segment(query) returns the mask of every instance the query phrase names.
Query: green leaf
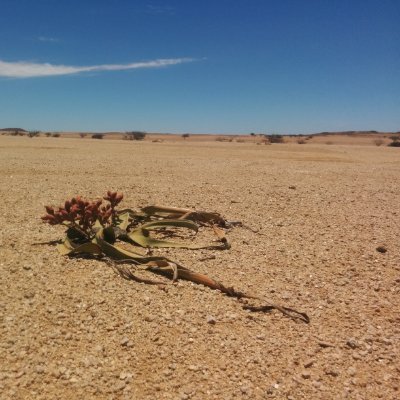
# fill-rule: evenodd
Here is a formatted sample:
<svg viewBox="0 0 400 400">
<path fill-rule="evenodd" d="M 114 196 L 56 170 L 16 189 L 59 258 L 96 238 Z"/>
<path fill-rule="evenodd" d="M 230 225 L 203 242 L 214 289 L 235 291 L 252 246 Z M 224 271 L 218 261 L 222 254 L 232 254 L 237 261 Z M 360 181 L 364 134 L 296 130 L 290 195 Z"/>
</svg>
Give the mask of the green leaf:
<svg viewBox="0 0 400 400">
<path fill-rule="evenodd" d="M 102 252 L 101 248 L 95 243 L 91 242 L 86 242 L 82 244 L 77 244 L 73 242 L 67 237 L 63 243 L 58 244 L 57 248 L 59 252 L 63 255 L 68 255 L 83 254 L 81 253 L 88 254 L 100 255 Z"/>
<path fill-rule="evenodd" d="M 147 263 L 151 261 L 155 261 L 166 260 L 166 257 L 161 257 L 153 256 L 147 257 L 141 254 L 121 248 L 108 242 L 104 234 L 105 229 L 100 229 L 93 240 L 101 249 L 104 254 L 113 259 L 118 260 L 131 260 L 136 262 L 139 264 L 143 264 Z"/>
<path fill-rule="evenodd" d="M 198 231 L 198 226 L 193 222 L 188 220 L 170 219 L 164 219 L 166 220 L 153 221 L 145 224 L 141 226 L 141 229 L 152 230 L 169 227 L 181 228 L 185 228 L 190 229 L 196 232 Z"/>
</svg>

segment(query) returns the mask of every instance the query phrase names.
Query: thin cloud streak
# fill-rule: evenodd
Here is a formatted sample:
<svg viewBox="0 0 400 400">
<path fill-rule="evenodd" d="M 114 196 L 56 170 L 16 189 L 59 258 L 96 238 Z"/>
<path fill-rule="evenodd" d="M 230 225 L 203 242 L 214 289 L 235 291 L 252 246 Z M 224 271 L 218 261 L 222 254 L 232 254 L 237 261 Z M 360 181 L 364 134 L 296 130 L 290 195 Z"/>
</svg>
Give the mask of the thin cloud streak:
<svg viewBox="0 0 400 400">
<path fill-rule="evenodd" d="M 37 63 L 32 63 L 23 61 L 19 62 L 8 62 L 0 60 L 0 77 L 17 78 L 28 78 L 39 77 L 58 76 L 76 74 L 84 72 L 101 71 L 117 71 L 134 69 L 153 68 L 157 68 L 180 64 L 193 61 L 195 60 L 191 58 L 178 58 L 176 59 L 159 59 L 151 61 L 131 63 L 129 64 L 110 64 L 90 66 L 78 66 L 56 65 L 45 63 L 41 64 Z"/>
<path fill-rule="evenodd" d="M 36 38 L 38 39 L 36 40 L 43 42 L 51 42 L 56 43 L 54 42 L 59 42 L 59 39 L 51 37 L 40 36 Z"/>
</svg>

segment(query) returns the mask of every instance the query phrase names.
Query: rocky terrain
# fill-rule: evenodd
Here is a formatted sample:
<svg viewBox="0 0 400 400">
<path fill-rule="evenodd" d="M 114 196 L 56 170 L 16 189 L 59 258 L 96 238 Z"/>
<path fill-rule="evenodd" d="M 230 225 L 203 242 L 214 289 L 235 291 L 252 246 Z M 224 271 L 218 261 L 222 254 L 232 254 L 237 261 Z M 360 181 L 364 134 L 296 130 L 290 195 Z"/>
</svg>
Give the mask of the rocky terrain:
<svg viewBox="0 0 400 400">
<path fill-rule="evenodd" d="M 257 146 L 252 143 L 189 142 L 185 141 L 164 143 L 0 136 L 1 225 L 0 238 L 0 398 L 5 399 L 277 399 L 396 399 L 400 397 L 399 343 L 400 339 L 400 152 L 395 148 L 357 145 L 289 144 Z M 40 219 L 46 204 L 57 205 L 77 194 L 91 199 L 103 195 L 107 189 L 123 191 L 125 208 L 155 204 L 194 208 L 219 212 L 229 220 L 242 222 L 252 230 L 238 226 L 226 233 L 233 248 L 223 251 L 174 249 L 167 251 L 168 256 L 197 271 L 205 273 L 224 283 L 307 313 L 311 324 L 296 323 L 275 311 L 263 314 L 243 310 L 240 303 L 218 292 L 183 281 L 163 286 L 152 286 L 124 280 L 104 263 L 95 260 L 69 259 L 58 254 L 54 246 L 42 243 L 63 238 L 63 229 L 43 224 Z"/>
</svg>

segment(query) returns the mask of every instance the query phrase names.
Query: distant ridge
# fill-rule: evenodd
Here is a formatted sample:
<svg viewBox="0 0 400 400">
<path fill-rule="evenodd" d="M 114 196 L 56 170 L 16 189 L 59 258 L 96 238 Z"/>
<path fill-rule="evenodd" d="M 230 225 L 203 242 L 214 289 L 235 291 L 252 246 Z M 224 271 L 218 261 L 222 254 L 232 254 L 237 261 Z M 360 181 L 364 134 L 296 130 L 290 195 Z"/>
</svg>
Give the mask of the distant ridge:
<svg viewBox="0 0 400 400">
<path fill-rule="evenodd" d="M 395 132 L 382 132 L 374 130 L 369 130 L 371 131 L 349 131 L 329 132 L 323 132 L 315 133 L 312 135 L 317 136 L 337 135 L 354 135 L 383 134 L 390 134 Z"/>
<path fill-rule="evenodd" d="M 24 129 L 20 128 L 1 128 L 0 131 L 11 131 L 24 132 L 28 132 Z"/>
</svg>

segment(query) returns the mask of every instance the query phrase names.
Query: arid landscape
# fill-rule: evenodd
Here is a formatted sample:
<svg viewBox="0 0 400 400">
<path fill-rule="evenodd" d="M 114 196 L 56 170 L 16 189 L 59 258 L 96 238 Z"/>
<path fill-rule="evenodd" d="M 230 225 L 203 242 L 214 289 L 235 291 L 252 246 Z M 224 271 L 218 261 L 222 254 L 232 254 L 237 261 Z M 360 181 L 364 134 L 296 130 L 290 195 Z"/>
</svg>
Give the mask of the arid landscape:
<svg viewBox="0 0 400 400">
<path fill-rule="evenodd" d="M 391 134 L 364 134 L 318 135 L 299 143 L 300 137 L 285 138 L 284 143 L 265 145 L 262 137 L 246 135 L 219 140 L 217 136 L 148 135 L 141 141 L 80 138 L 78 134 L 53 137 L 0 136 L 1 223 L 0 242 L 0 398 L 5 399 L 285 399 L 398 399 L 400 395 L 400 245 L 400 149 L 388 146 Z M 296 323 L 275 310 L 268 313 L 254 313 L 243 309 L 241 303 L 214 290 L 181 280 L 162 286 L 147 285 L 122 279 L 107 264 L 98 260 L 70 258 L 60 255 L 49 242 L 63 238 L 63 228 L 42 223 L 45 205 L 59 205 L 76 194 L 93 200 L 111 189 L 124 193 L 123 207 L 135 208 L 156 204 L 217 212 L 229 221 L 242 222 L 225 233 L 232 247 L 228 251 L 169 249 L 162 252 L 184 265 L 237 289 L 307 313 L 311 323 Z"/>
</svg>

